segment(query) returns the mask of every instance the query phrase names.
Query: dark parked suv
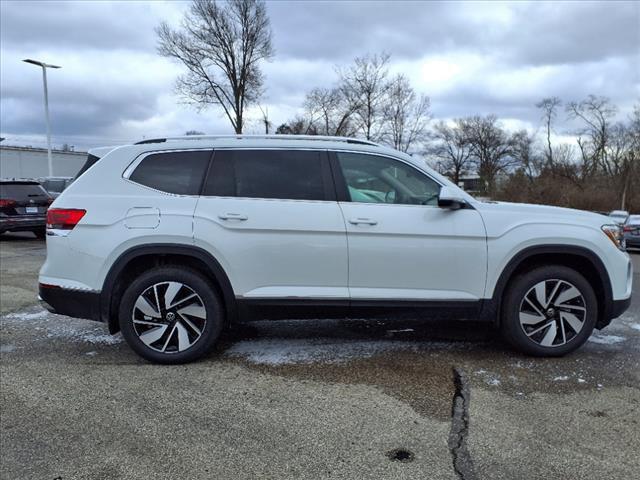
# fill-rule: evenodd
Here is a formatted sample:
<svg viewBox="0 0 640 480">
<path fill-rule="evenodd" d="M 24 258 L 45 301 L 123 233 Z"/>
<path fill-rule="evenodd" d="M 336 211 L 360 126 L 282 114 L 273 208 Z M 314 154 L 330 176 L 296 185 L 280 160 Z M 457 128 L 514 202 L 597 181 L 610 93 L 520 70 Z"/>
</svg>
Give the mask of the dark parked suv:
<svg viewBox="0 0 640 480">
<path fill-rule="evenodd" d="M 53 199 L 37 181 L 25 180 L 0 180 L 0 234 L 7 232 L 32 231 L 38 238 L 44 238 L 46 231 L 46 212 Z"/>
</svg>

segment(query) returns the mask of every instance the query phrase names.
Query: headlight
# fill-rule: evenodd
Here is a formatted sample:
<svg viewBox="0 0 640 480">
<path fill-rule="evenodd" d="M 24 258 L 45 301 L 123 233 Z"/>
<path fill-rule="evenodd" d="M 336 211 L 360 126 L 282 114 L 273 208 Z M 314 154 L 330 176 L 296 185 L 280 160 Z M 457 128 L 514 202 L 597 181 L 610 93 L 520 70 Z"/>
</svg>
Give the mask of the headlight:
<svg viewBox="0 0 640 480">
<path fill-rule="evenodd" d="M 623 231 L 621 227 L 617 225 L 602 225 L 602 230 L 607 236 L 615 245 L 619 249 L 625 251 L 626 247 L 623 234 Z"/>
</svg>

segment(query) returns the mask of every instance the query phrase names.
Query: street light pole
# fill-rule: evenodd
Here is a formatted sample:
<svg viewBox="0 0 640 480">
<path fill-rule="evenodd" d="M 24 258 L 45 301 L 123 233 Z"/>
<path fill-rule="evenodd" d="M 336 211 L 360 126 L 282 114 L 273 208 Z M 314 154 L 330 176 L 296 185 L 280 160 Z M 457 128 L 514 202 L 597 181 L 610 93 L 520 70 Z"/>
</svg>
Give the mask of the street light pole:
<svg viewBox="0 0 640 480">
<path fill-rule="evenodd" d="M 51 137 L 51 132 L 49 112 L 48 101 L 48 91 L 46 69 L 49 68 L 53 68 L 57 69 L 61 68 L 60 66 L 52 65 L 42 62 L 30 59 L 25 59 L 24 62 L 36 65 L 42 67 L 44 94 L 44 103 L 47 137 L 48 168 L 48 176 L 53 176 L 53 164 L 52 160 Z"/>
</svg>

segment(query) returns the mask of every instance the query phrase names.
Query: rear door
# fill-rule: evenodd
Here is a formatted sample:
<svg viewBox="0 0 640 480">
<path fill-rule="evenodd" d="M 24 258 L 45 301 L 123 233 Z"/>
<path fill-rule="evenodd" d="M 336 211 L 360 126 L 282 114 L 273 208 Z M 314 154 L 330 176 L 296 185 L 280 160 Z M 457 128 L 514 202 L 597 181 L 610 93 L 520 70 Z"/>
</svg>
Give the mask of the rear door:
<svg viewBox="0 0 640 480">
<path fill-rule="evenodd" d="M 396 301 L 472 302 L 475 306 L 484 292 L 487 266 L 486 234 L 483 222 L 478 212 L 472 208 L 453 211 L 437 207 L 440 184 L 410 164 L 389 157 L 362 153 L 336 152 L 333 163 L 340 200 L 348 234 L 349 270 L 349 290 L 355 306 L 361 300 L 385 302 Z"/>
<path fill-rule="evenodd" d="M 297 299 L 316 300 L 348 300 L 347 277 L 348 273 L 346 232 L 341 212 L 336 199 L 326 152 L 318 150 L 244 149 L 221 149 L 216 151 L 203 193 L 197 205 L 194 221 L 194 235 L 196 244 L 208 250 L 218 259 L 230 278 L 235 294 L 245 300 L 293 301 Z"/>
</svg>

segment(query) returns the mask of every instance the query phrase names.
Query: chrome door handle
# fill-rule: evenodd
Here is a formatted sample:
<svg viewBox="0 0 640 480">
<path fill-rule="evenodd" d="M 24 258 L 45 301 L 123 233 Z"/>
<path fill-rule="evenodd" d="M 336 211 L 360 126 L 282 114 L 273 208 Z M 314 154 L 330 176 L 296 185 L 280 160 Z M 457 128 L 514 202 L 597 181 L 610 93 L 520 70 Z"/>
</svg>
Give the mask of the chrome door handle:
<svg viewBox="0 0 640 480">
<path fill-rule="evenodd" d="M 356 225 L 360 224 L 371 225 L 377 225 L 378 222 L 374 220 L 366 218 L 353 218 L 349 220 L 349 223 Z"/>
<path fill-rule="evenodd" d="M 232 220 L 245 221 L 249 218 L 245 215 L 244 215 L 236 213 L 227 213 L 223 214 L 220 214 L 219 217 L 222 220 Z"/>
</svg>

